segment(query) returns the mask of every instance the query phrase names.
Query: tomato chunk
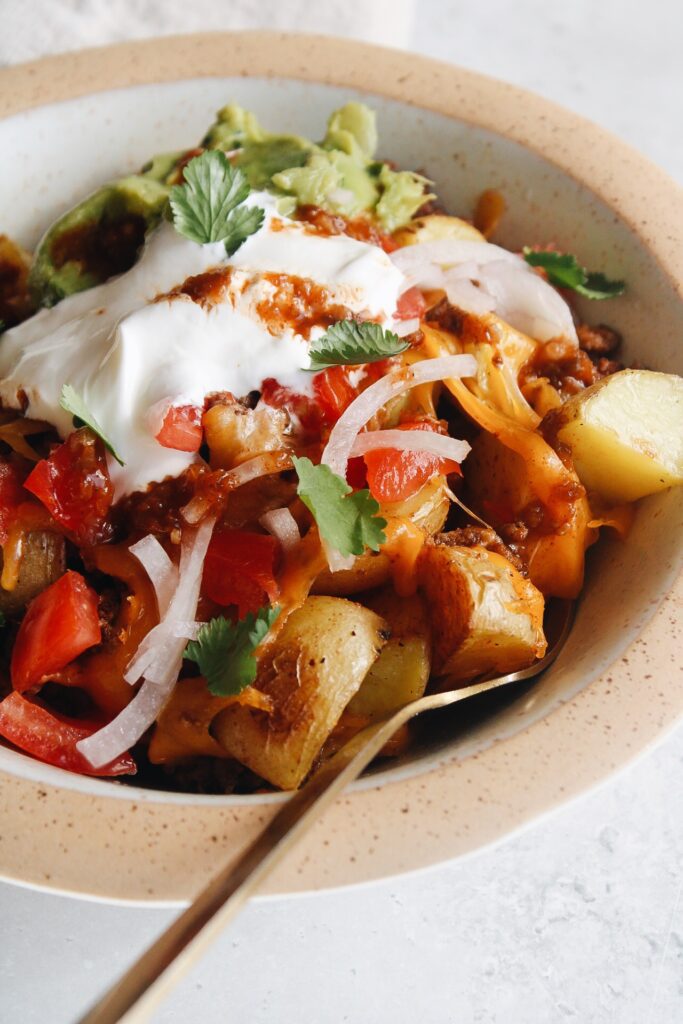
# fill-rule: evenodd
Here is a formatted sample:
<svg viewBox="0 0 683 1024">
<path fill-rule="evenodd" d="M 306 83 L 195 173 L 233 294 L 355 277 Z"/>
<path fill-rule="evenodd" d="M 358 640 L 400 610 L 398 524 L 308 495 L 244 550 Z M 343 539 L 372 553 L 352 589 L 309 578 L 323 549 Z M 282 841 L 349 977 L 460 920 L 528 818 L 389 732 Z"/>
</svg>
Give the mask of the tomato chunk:
<svg viewBox="0 0 683 1024">
<path fill-rule="evenodd" d="M 272 602 L 277 598 L 279 591 L 274 575 L 276 559 L 279 553 L 279 544 L 273 536 L 239 530 L 225 530 L 214 535 L 209 546 L 204 564 L 203 589 L 207 596 L 221 606 L 236 605 L 240 619 L 248 612 L 255 612 L 268 601 Z"/>
<path fill-rule="evenodd" d="M 104 721 L 74 719 L 55 714 L 40 704 L 27 699 L 13 692 L 0 703 L 0 735 L 23 751 L 42 761 L 69 771 L 96 776 L 116 776 L 136 773 L 136 763 L 129 754 L 123 754 L 109 764 L 95 770 L 76 748 L 78 742 L 91 735 L 104 725 Z"/>
<path fill-rule="evenodd" d="M 53 450 L 48 458 L 38 462 L 24 483 L 24 487 L 39 499 L 58 523 L 74 533 L 79 541 L 90 544 L 106 538 L 106 521 L 113 499 L 113 486 L 110 479 L 103 444 L 88 428 L 82 428 L 69 435 L 65 442 Z"/>
<path fill-rule="evenodd" d="M 84 651 L 101 641 L 97 594 L 86 583 L 81 574 L 68 570 L 64 575 L 38 595 L 29 605 L 16 637 L 11 662 L 11 678 L 14 689 L 23 692 L 37 686 L 47 677 L 63 668 Z"/>
<path fill-rule="evenodd" d="M 408 320 L 422 317 L 426 310 L 426 301 L 420 289 L 416 287 L 411 287 L 400 296 L 397 303 L 396 318 L 401 319 Z"/>
<path fill-rule="evenodd" d="M 4 544 L 8 538 L 8 532 L 19 506 L 26 498 L 25 494 L 17 468 L 8 461 L 2 460 L 0 464 L 0 544 Z"/>
<path fill-rule="evenodd" d="M 413 495 L 433 477 L 459 471 L 459 464 L 428 452 L 414 451 L 403 451 L 395 449 L 378 449 L 364 454 L 368 486 L 373 497 L 378 501 L 391 503 L 405 500 Z M 399 430 L 429 430 L 441 433 L 441 426 L 435 421 L 418 421 L 399 424 Z"/>
<path fill-rule="evenodd" d="M 156 436 L 156 440 L 164 447 L 186 452 L 197 452 L 201 446 L 203 434 L 202 421 L 202 411 L 199 407 L 190 405 L 171 406 L 166 413 L 161 429 Z"/>
<path fill-rule="evenodd" d="M 318 403 L 306 395 L 298 393 L 286 386 L 281 384 L 274 378 L 266 378 L 261 384 L 261 397 L 264 402 L 272 407 L 286 410 L 296 423 L 298 423 L 307 434 L 317 437 L 323 424 L 321 413 Z"/>
<path fill-rule="evenodd" d="M 313 380 L 314 393 L 325 423 L 332 426 L 340 417 L 345 410 L 357 396 L 359 390 L 358 386 L 352 383 L 352 369 L 346 366 L 333 366 L 316 375 Z M 357 368 L 354 373 L 359 376 Z"/>
</svg>

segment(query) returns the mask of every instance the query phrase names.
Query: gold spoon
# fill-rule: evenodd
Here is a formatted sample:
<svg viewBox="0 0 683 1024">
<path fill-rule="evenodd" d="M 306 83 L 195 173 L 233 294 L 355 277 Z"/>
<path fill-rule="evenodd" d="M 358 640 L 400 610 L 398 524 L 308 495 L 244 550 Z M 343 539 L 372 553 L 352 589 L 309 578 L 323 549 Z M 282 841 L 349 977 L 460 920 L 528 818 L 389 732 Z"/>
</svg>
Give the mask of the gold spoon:
<svg viewBox="0 0 683 1024">
<path fill-rule="evenodd" d="M 550 665 L 558 655 L 570 631 L 574 607 L 572 602 L 558 602 L 553 641 L 544 657 L 527 668 L 458 689 L 422 697 L 383 719 L 369 725 L 350 740 L 329 760 L 281 807 L 261 833 L 234 862 L 225 867 L 137 961 L 80 1020 L 79 1024 L 142 1024 L 214 941 L 266 878 L 348 784 L 358 777 L 400 727 L 422 712 L 448 706 L 485 692 L 536 676 Z"/>
</svg>

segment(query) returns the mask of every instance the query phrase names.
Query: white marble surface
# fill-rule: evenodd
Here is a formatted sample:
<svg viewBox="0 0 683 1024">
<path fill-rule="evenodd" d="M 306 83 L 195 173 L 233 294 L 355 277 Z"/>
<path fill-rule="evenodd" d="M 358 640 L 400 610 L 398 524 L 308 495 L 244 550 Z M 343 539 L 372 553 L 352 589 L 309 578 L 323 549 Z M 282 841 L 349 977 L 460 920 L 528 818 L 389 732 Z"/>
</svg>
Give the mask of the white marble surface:
<svg viewBox="0 0 683 1024">
<path fill-rule="evenodd" d="M 679 802 L 683 786 L 683 729 L 679 728 L 661 746 L 599 789 L 494 848 L 423 873 L 356 889 L 253 903 L 155 1018 L 155 1024 L 242 1024 L 385 1024 L 557 1024 L 673 1024 L 683 1018 L 683 829 Z M 0 64 L 84 45 L 164 32 L 270 25 L 349 34 L 425 52 L 537 90 L 617 132 L 683 181 L 683 76 L 680 57 L 683 9 L 677 1 L 575 0 L 570 4 L 540 0 L 419 1 L 419 17 L 410 0 L 348 0 L 344 3 L 239 3 L 99 0 L 0 0 Z M 0 885 L 0 1023 L 67 1024 L 134 958 L 171 918 L 171 911 L 105 906 Z"/>
</svg>

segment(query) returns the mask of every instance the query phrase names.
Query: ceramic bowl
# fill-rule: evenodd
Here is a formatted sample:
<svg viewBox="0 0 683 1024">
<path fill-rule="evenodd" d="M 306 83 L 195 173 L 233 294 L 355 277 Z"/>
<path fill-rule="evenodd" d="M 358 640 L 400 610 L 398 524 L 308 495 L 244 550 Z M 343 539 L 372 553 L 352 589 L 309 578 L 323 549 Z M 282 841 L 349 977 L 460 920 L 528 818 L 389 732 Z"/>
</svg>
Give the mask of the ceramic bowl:
<svg viewBox="0 0 683 1024">
<path fill-rule="evenodd" d="M 626 297 L 585 309 L 586 318 L 614 324 L 625 336 L 625 358 L 662 370 L 682 372 L 682 194 L 663 173 L 603 130 L 533 95 L 496 81 L 430 60 L 348 41 L 266 33 L 238 33 L 163 39 L 71 54 L 0 72 L 0 150 L 4 155 L 0 229 L 31 247 L 56 213 L 107 178 L 133 169 L 154 152 L 185 147 L 198 140 L 217 108 L 233 99 L 254 110 L 268 127 L 320 137 L 329 111 L 349 98 L 363 98 L 378 111 L 382 155 L 428 174 L 452 212 L 470 216 L 477 196 L 487 186 L 501 189 L 509 207 L 496 239 L 511 247 L 551 241 L 580 256 L 585 265 L 628 280 Z M 590 555 L 587 581 L 572 636 L 556 665 L 538 683 L 491 713 L 461 714 L 432 729 L 411 759 L 360 780 L 321 821 L 271 880 L 270 891 L 284 893 L 350 884 L 421 868 L 488 844 L 600 781 L 666 732 L 683 713 L 683 686 L 675 687 L 677 554 L 681 546 L 681 491 L 643 500 L 626 544 L 605 538 Z M 278 795 L 206 797 L 154 792 L 73 776 L 0 747 L 0 876 L 26 884 L 110 899 L 175 902 L 189 898 L 222 862 L 254 836 L 285 797 Z"/>
</svg>

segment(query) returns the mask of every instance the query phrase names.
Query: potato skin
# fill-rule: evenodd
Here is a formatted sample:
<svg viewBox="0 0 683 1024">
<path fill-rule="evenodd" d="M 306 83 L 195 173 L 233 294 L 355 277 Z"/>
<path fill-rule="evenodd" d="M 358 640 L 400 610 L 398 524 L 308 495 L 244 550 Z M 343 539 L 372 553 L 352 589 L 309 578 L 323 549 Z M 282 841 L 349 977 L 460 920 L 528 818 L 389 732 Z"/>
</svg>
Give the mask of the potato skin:
<svg viewBox="0 0 683 1024">
<path fill-rule="evenodd" d="M 447 239 L 474 241 L 486 241 L 484 235 L 468 222 L 457 217 L 439 214 L 430 214 L 412 220 L 409 224 L 395 232 L 394 237 L 400 246 Z"/>
<path fill-rule="evenodd" d="M 450 682 L 461 682 L 487 672 L 507 673 L 528 665 L 545 653 L 546 643 L 542 628 L 544 605 L 543 595 L 501 555 L 481 547 L 449 546 L 447 534 L 425 545 L 418 563 L 420 587 L 427 603 L 432 628 L 434 671 L 437 676 L 447 676 Z"/>
<path fill-rule="evenodd" d="M 350 702 L 347 709 L 350 713 L 375 719 L 391 712 L 421 697 L 425 691 L 431 670 L 431 638 L 426 606 L 420 594 L 402 598 L 390 587 L 368 596 L 365 603 L 385 620 L 391 630 L 391 635 L 375 663 L 371 666 L 359 689 Z"/>
<path fill-rule="evenodd" d="M 282 630 L 263 654 L 254 687 L 272 701 L 273 711 L 268 713 L 237 705 L 226 708 L 214 720 L 210 731 L 226 752 L 280 789 L 296 789 L 309 772 L 323 744 L 385 644 L 388 634 L 387 623 L 372 611 L 353 602 L 337 598 L 311 597 L 289 617 Z"/>
<path fill-rule="evenodd" d="M 589 526 L 592 516 L 587 499 L 582 492 L 573 497 L 568 494 L 564 502 L 565 516 L 561 528 L 529 527 L 527 535 L 518 545 L 522 558 L 527 562 L 530 580 L 545 595 L 571 599 L 579 594 L 583 585 L 586 548 L 597 539 L 597 531 Z M 537 481 L 528 464 L 521 456 L 507 448 L 492 434 L 483 431 L 474 441 L 467 463 L 468 501 L 479 514 L 497 530 L 507 523 L 524 519 L 528 509 L 538 502 L 536 487 Z"/>
</svg>

